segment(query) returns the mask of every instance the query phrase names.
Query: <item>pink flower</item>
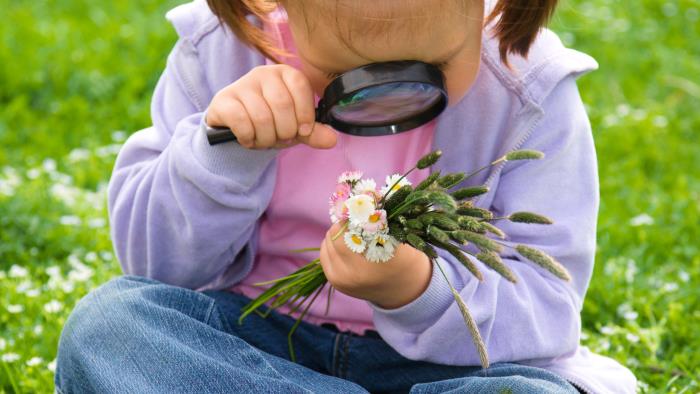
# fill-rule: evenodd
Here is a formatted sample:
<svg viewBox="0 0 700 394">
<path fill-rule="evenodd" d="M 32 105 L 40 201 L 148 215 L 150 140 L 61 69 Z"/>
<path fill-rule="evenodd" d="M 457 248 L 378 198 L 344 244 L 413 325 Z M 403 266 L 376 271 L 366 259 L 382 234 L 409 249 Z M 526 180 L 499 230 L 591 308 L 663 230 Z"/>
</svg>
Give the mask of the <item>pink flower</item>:
<svg viewBox="0 0 700 394">
<path fill-rule="evenodd" d="M 346 200 L 351 197 L 351 193 L 352 187 L 346 183 L 340 183 L 336 185 L 336 189 L 329 199 L 329 206 L 330 204 L 329 214 L 333 223 L 349 218 L 349 213 L 345 203 Z"/>
<path fill-rule="evenodd" d="M 364 231 L 368 233 L 374 233 L 387 227 L 386 211 L 382 209 L 374 211 L 369 217 L 367 221 L 362 225 Z"/>
</svg>

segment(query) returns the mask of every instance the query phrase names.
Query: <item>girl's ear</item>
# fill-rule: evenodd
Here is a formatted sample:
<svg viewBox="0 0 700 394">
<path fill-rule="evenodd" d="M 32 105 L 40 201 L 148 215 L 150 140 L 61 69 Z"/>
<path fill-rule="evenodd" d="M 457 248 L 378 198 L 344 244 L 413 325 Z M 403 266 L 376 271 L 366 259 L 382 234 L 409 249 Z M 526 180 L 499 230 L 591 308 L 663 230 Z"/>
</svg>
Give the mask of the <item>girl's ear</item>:
<svg viewBox="0 0 700 394">
<path fill-rule="evenodd" d="M 557 0 L 499 0 L 485 21 L 487 26 L 500 15 L 500 19 L 493 28 L 499 41 L 499 50 L 501 59 L 504 64 L 508 65 L 507 54 L 514 53 L 526 58 L 530 47 L 537 35 L 541 27 L 545 25 L 553 13 L 557 4 Z"/>
<path fill-rule="evenodd" d="M 207 3 L 212 12 L 218 17 L 219 21 L 227 26 L 236 36 L 240 40 L 248 46 L 256 49 L 264 56 L 279 64 L 283 63 L 274 55 L 290 56 L 290 54 L 285 51 L 278 48 L 272 43 L 265 32 L 250 22 L 245 16 L 252 14 L 264 21 L 267 14 L 274 10 L 278 5 L 278 1 L 274 0 L 207 0 Z"/>
</svg>

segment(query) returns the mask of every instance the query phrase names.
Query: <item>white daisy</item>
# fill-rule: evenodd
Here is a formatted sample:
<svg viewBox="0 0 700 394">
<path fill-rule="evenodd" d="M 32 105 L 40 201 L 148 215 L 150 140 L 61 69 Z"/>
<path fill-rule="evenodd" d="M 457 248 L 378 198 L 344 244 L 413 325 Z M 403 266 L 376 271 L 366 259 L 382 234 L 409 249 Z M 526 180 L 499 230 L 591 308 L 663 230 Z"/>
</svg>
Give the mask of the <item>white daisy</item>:
<svg viewBox="0 0 700 394">
<path fill-rule="evenodd" d="M 347 183 L 352 184 L 360 180 L 364 172 L 360 171 L 345 171 L 337 179 L 338 183 Z"/>
<path fill-rule="evenodd" d="M 366 247 L 365 241 L 359 232 L 353 231 L 347 231 L 344 235 L 344 240 L 349 249 L 356 253 L 363 253 Z"/>
<path fill-rule="evenodd" d="M 353 196 L 344 203 L 347 205 L 350 222 L 354 225 L 361 225 L 368 221 L 369 217 L 375 210 L 374 199 L 368 195 L 363 194 Z"/>
<path fill-rule="evenodd" d="M 400 174 L 394 174 L 386 177 L 386 185 L 382 187 L 381 192 L 382 195 L 386 194 L 388 190 L 389 193 L 386 198 L 388 199 L 394 192 L 398 190 L 405 185 L 411 185 L 411 182 L 404 178 L 400 180 L 398 184 L 397 184 L 389 191 L 389 189 L 403 176 Z"/>
<path fill-rule="evenodd" d="M 368 179 L 363 179 L 357 182 L 353 189 L 353 194 L 366 194 L 369 192 L 376 192 L 376 182 L 371 178 L 366 178 Z"/>
<path fill-rule="evenodd" d="M 395 249 L 398 244 L 395 238 L 387 234 L 381 233 L 376 235 L 373 241 L 368 244 L 365 256 L 368 261 L 377 263 L 390 261 L 389 260 L 393 257 Z"/>
</svg>

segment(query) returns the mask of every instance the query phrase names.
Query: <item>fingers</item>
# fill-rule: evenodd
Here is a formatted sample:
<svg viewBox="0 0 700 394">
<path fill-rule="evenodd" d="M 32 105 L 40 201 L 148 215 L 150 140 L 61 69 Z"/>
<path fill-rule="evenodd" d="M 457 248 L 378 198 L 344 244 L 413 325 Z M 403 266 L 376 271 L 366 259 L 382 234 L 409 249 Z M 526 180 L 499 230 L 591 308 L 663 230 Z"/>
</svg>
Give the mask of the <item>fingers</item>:
<svg viewBox="0 0 700 394">
<path fill-rule="evenodd" d="M 260 93 L 250 90 L 244 90 L 238 93 L 239 100 L 243 103 L 253 125 L 254 129 L 254 137 L 253 141 L 245 141 L 249 143 L 252 142 L 252 148 L 265 148 L 273 146 L 276 142 L 275 124 L 273 114 L 269 106 Z M 251 148 L 249 145 L 241 145 Z"/>
<path fill-rule="evenodd" d="M 282 80 L 277 78 L 272 78 L 262 85 L 262 94 L 272 112 L 277 140 L 289 140 L 294 139 L 297 135 L 298 128 L 297 121 L 297 116 L 295 112 L 295 102 L 289 90 Z"/>
<path fill-rule="evenodd" d="M 304 74 L 297 70 L 287 68 L 282 71 L 282 78 L 290 94 L 294 104 L 294 108 L 298 129 L 299 136 L 308 137 L 311 133 L 315 119 L 314 94 L 313 90 L 309 81 Z"/>
</svg>

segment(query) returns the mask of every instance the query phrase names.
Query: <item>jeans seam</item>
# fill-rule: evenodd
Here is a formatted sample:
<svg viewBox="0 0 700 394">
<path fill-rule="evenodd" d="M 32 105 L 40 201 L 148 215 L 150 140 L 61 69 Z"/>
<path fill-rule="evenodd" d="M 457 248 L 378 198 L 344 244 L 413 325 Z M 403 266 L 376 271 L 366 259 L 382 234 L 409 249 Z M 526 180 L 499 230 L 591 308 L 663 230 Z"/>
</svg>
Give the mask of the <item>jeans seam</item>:
<svg viewBox="0 0 700 394">
<path fill-rule="evenodd" d="M 341 333 L 337 333 L 335 337 L 335 338 L 332 355 L 332 367 L 331 374 L 334 376 L 338 376 L 338 367 L 339 363 L 338 350 L 339 346 L 338 346 L 340 338 L 342 334 Z"/>
<path fill-rule="evenodd" d="M 212 313 L 214 309 L 216 302 L 214 299 L 211 299 L 211 302 L 209 307 L 206 313 L 205 314 L 204 323 L 208 325 L 210 325 L 210 321 Z"/>
<path fill-rule="evenodd" d="M 344 346 L 344 360 L 342 376 L 341 377 L 345 379 L 348 375 L 349 363 L 349 344 L 351 339 L 351 335 L 347 335 L 345 339 Z"/>
</svg>

